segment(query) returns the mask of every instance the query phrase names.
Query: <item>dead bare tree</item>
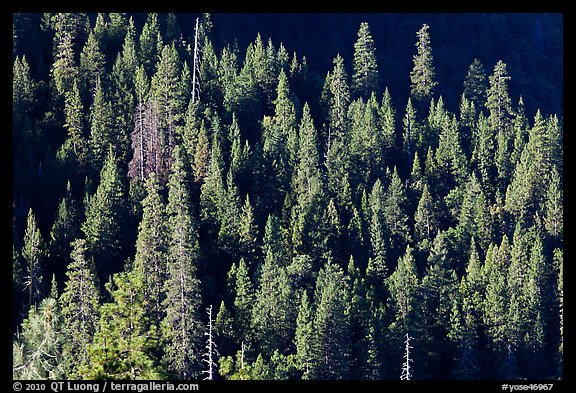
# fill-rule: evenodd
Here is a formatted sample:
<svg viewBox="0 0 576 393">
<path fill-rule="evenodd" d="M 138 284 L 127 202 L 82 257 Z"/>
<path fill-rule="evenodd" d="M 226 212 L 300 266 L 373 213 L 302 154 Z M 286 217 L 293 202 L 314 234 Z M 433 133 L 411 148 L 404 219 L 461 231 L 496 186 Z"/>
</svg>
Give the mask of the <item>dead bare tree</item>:
<svg viewBox="0 0 576 393">
<path fill-rule="evenodd" d="M 214 342 L 213 337 L 213 329 L 212 308 L 212 304 L 207 310 L 209 319 L 208 324 L 208 331 L 204 335 L 208 336 L 206 347 L 205 346 L 206 351 L 203 355 L 202 361 L 206 363 L 209 368 L 201 372 L 208 375 L 203 380 L 213 380 L 216 367 L 215 357 L 219 355 Z"/>
<path fill-rule="evenodd" d="M 199 18 L 196 18 L 194 41 L 193 64 L 192 94 L 192 103 L 194 104 L 200 97 L 200 85 L 199 81 L 200 59 L 199 36 L 200 32 L 199 27 Z"/>
<path fill-rule="evenodd" d="M 412 361 L 410 357 L 410 349 L 414 348 L 410 345 L 410 341 L 412 338 L 406 332 L 404 361 L 402 369 L 402 373 L 400 377 L 401 380 L 410 380 L 412 376 L 410 365 Z"/>
</svg>

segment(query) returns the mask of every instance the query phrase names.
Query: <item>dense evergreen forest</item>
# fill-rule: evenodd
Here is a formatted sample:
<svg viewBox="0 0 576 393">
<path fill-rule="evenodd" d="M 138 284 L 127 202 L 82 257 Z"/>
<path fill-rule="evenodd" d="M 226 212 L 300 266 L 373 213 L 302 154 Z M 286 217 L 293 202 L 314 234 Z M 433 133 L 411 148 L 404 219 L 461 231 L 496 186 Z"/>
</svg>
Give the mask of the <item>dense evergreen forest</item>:
<svg viewBox="0 0 576 393">
<path fill-rule="evenodd" d="M 562 15 L 546 14 L 434 14 L 290 14 L 19 14 L 13 14 L 13 221 L 13 378 L 18 379 L 377 379 L 563 379 L 563 206 Z"/>
</svg>

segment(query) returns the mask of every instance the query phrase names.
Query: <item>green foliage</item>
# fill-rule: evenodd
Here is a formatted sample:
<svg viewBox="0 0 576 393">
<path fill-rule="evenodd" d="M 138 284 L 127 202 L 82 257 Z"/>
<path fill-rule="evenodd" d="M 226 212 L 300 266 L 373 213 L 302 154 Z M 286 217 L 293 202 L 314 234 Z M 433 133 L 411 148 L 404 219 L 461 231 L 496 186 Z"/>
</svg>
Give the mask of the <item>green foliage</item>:
<svg viewBox="0 0 576 393">
<path fill-rule="evenodd" d="M 87 248 L 85 239 L 79 239 L 73 242 L 73 248 L 71 256 L 72 260 L 68 267 L 67 275 L 68 279 L 60 300 L 62 305 L 63 333 L 64 338 L 62 355 L 64 360 L 64 365 L 67 375 L 72 378 L 80 378 L 80 367 L 90 367 L 90 359 L 88 351 L 89 346 L 92 342 L 100 315 L 99 303 L 100 299 L 99 292 L 99 285 L 94 268 L 93 261 L 86 258 Z"/>
<path fill-rule="evenodd" d="M 322 212 L 323 184 L 319 164 L 319 157 L 317 145 L 317 133 L 307 105 L 305 105 L 299 131 L 300 137 L 299 141 L 298 160 L 292 182 L 292 188 L 296 204 L 292 211 L 292 242 L 295 250 L 302 254 L 309 254 L 313 252 L 314 246 L 320 240 L 313 229 L 318 227 Z"/>
<path fill-rule="evenodd" d="M 507 72 L 506 65 L 503 61 L 499 60 L 495 66 L 493 75 L 489 76 L 490 86 L 487 91 L 487 99 L 486 106 L 490 112 L 489 121 L 493 132 L 497 133 L 500 131 L 507 133 L 509 133 L 512 112 L 511 103 L 508 93 L 507 81 L 511 79 Z"/>
<path fill-rule="evenodd" d="M 166 263 L 168 246 L 167 225 L 167 220 L 165 206 L 160 193 L 160 188 L 157 177 L 152 172 L 146 182 L 146 196 L 142 202 L 143 212 L 141 221 L 139 225 L 134 264 L 134 268 L 143 275 L 145 284 L 144 293 L 147 311 L 154 322 L 160 323 L 165 311 L 163 304 L 165 294 L 163 286 L 166 279 Z"/>
<path fill-rule="evenodd" d="M 21 254 L 25 264 L 25 269 L 24 288 L 28 294 L 28 298 L 27 305 L 32 308 L 36 306 L 42 299 L 42 281 L 43 263 L 46 253 L 45 244 L 43 240 L 32 209 L 30 208 L 28 214 L 26 227 Z"/>
<path fill-rule="evenodd" d="M 21 334 L 17 334 L 16 339 L 13 343 L 13 379 L 26 380 L 59 379 L 64 375 L 61 364 L 62 358 L 61 347 L 63 343 L 63 338 L 61 334 L 61 318 L 57 300 L 49 297 L 45 299 L 36 307 L 31 308 L 28 314 L 28 318 L 23 322 Z"/>
<path fill-rule="evenodd" d="M 377 61 L 374 41 L 370 32 L 368 23 L 362 22 L 358 31 L 358 38 L 354 46 L 354 72 L 352 78 L 352 89 L 356 95 L 367 97 L 369 94 L 377 89 L 378 77 Z"/>
<path fill-rule="evenodd" d="M 105 65 L 105 58 L 100 48 L 99 42 L 93 32 L 90 32 L 85 45 L 80 55 L 79 74 L 84 86 L 90 94 L 90 96 L 94 95 L 96 91 L 97 85 L 102 78 Z"/>
<path fill-rule="evenodd" d="M 296 355 L 296 367 L 302 374 L 302 379 L 310 379 L 314 364 L 312 360 L 313 358 L 313 344 L 314 340 L 313 319 L 313 315 L 309 299 L 306 291 L 303 291 L 300 302 L 296 323 L 295 339 Z"/>
<path fill-rule="evenodd" d="M 344 65 L 344 60 L 342 56 L 337 55 L 333 62 L 334 66 L 332 73 L 329 73 L 326 79 L 329 89 L 329 124 L 331 135 L 334 135 L 335 140 L 345 140 L 345 130 L 347 126 L 346 114 L 350 99 L 350 94 L 347 80 L 348 78 Z"/>
<path fill-rule="evenodd" d="M 397 172 L 395 167 L 391 181 L 385 195 L 383 211 L 387 227 L 390 232 L 390 248 L 394 250 L 403 249 L 411 240 L 410 229 L 408 225 L 408 216 L 406 212 L 407 204 L 406 190 Z"/>
<path fill-rule="evenodd" d="M 74 84 L 78 77 L 79 73 L 75 60 L 75 54 L 73 44 L 73 37 L 68 33 L 63 33 L 58 41 L 57 48 L 56 57 L 51 70 L 51 74 L 53 78 L 54 86 L 58 95 L 64 97 L 71 92 Z"/>
<path fill-rule="evenodd" d="M 386 281 L 389 290 L 391 295 L 391 300 L 396 311 L 396 322 L 407 328 L 411 327 L 410 315 L 413 311 L 415 306 L 415 297 L 419 283 L 412 249 L 409 245 L 406 249 L 404 256 L 400 257 L 396 268 Z"/>
<path fill-rule="evenodd" d="M 411 82 L 411 95 L 420 100 L 426 97 L 430 97 L 437 83 L 434 78 L 435 74 L 433 63 L 432 50 L 430 44 L 430 40 L 428 31 L 429 27 L 427 24 L 423 24 L 422 28 L 417 33 L 418 41 L 416 44 L 417 50 L 417 54 L 413 56 L 414 67 L 410 74 Z"/>
<path fill-rule="evenodd" d="M 264 259 L 258 288 L 256 292 L 252 313 L 252 330 L 255 340 L 262 352 L 267 356 L 271 356 L 276 349 L 285 354 L 292 349 L 293 345 L 292 341 L 295 333 L 297 308 L 295 304 L 294 292 L 290 285 L 286 269 L 279 266 L 272 253 L 269 250 Z"/>
<path fill-rule="evenodd" d="M 143 27 L 139 40 L 139 52 L 141 61 L 144 66 L 146 71 L 150 77 L 153 73 L 154 67 L 157 60 L 159 43 L 158 42 L 158 37 L 160 37 L 158 17 L 156 13 L 152 13 L 148 15 L 146 22 Z"/>
<path fill-rule="evenodd" d="M 105 282 L 112 273 L 119 270 L 120 265 L 123 260 L 123 247 L 125 239 L 125 221 L 127 217 L 126 196 L 125 186 L 118 167 L 115 161 L 115 155 L 110 148 L 100 174 L 100 183 L 95 193 L 87 199 L 86 210 L 86 219 L 82 224 L 81 229 L 86 237 L 90 256 L 94 258 L 96 266 L 101 282 Z"/>
<path fill-rule="evenodd" d="M 70 92 L 66 95 L 65 104 L 65 110 L 66 118 L 64 126 L 68 132 L 68 143 L 64 145 L 71 149 L 74 156 L 78 162 L 81 168 L 85 168 L 88 164 L 89 150 L 88 144 L 84 129 L 84 119 L 83 108 L 76 78 Z"/>
<path fill-rule="evenodd" d="M 112 302 L 104 303 L 99 310 L 101 316 L 96 328 L 92 343 L 88 346 L 89 362 L 80 368 L 81 379 L 108 380 L 158 379 L 162 377 L 153 353 L 157 345 L 154 325 L 149 327 L 148 318 L 145 312 L 143 293 L 144 284 L 142 276 L 136 272 L 121 272 L 113 275 L 110 280 L 105 286 L 111 296 Z"/>
<path fill-rule="evenodd" d="M 68 13 L 13 14 L 13 325 L 13 377 L 20 379 L 197 379 L 202 376 L 206 317 L 200 311 L 209 304 L 219 305 L 211 336 L 219 351 L 215 379 L 398 379 L 407 335 L 411 337 L 412 376 L 422 379 L 553 379 L 563 377 L 563 118 L 550 112 L 561 104 L 556 74 L 561 37 L 557 16 L 549 14 L 457 16 L 427 15 L 424 25 L 421 15 L 370 16 L 370 26 L 353 15 L 259 15 L 201 15 L 197 38 L 193 15 L 175 14 Z M 487 78 L 481 61 L 495 48 L 508 55 Z M 413 26 L 420 26 L 412 65 L 393 52 L 410 46 Z M 287 25 L 296 30 L 287 46 L 273 42 Z M 459 42 L 473 31 L 478 38 L 463 51 Z M 407 100 L 400 119 L 396 109 L 399 99 Z M 511 20 L 529 29 L 511 29 Z M 326 31 L 336 31 L 328 41 L 322 39 Z M 429 29 L 438 37 L 432 48 Z"/>
<path fill-rule="evenodd" d="M 22 127 L 28 132 L 30 132 L 29 128 L 32 126 L 30 118 L 35 99 L 35 84 L 30 75 L 30 68 L 25 56 L 21 58 L 17 56 L 14 61 L 13 70 L 13 117 L 14 127 Z"/>
<path fill-rule="evenodd" d="M 464 97 L 475 104 L 476 106 L 481 105 L 485 102 L 486 94 L 486 77 L 483 65 L 479 59 L 475 58 L 470 65 L 464 81 Z"/>
<path fill-rule="evenodd" d="M 170 231 L 168 243 L 167 266 L 167 274 L 164 286 L 166 297 L 162 305 L 165 311 L 166 315 L 162 322 L 162 337 L 166 345 L 164 358 L 169 370 L 182 379 L 188 379 L 197 375 L 199 363 L 199 351 L 203 328 L 200 318 L 201 295 L 200 288 L 200 282 L 197 276 L 197 265 L 199 248 L 197 230 L 191 216 L 188 189 L 189 179 L 185 167 L 186 163 L 183 149 L 176 147 L 174 151 L 175 157 L 168 185 L 168 202 L 166 209 Z"/>
<path fill-rule="evenodd" d="M 123 154 L 127 149 L 127 139 L 114 130 L 112 107 L 104 93 L 102 83 L 98 76 L 95 86 L 94 100 L 90 109 L 90 138 L 89 142 L 91 159 L 91 165 L 94 173 L 99 173 L 101 169 L 108 150 L 113 150 L 115 154 L 119 159 L 123 159 Z"/>
<path fill-rule="evenodd" d="M 242 342 L 249 342 L 251 337 L 250 330 L 250 324 L 254 305 L 255 295 L 253 287 L 245 261 L 241 258 L 236 273 L 235 284 L 234 313 L 235 315 L 233 328 L 236 334 Z"/>
<path fill-rule="evenodd" d="M 341 268 L 329 261 L 319 272 L 314 297 L 317 305 L 313 320 L 312 349 L 311 355 L 312 365 L 309 375 L 316 379 L 348 379 L 350 371 L 350 323 L 348 311 L 348 305 L 350 296 L 348 283 Z"/>
</svg>

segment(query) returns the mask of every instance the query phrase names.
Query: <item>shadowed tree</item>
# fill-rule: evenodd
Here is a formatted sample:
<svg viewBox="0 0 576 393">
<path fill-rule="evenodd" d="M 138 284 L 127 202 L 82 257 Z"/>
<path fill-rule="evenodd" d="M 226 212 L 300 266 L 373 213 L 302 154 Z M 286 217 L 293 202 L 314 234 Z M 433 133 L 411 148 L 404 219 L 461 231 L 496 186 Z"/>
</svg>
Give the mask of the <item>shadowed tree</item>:
<svg viewBox="0 0 576 393">
<path fill-rule="evenodd" d="M 71 256 L 72 260 L 68 267 L 67 275 L 68 279 L 64 291 L 61 296 L 63 324 L 63 332 L 65 339 L 63 346 L 63 358 L 67 376 L 71 378 L 80 378 L 80 367 L 90 367 L 88 348 L 93 339 L 100 315 L 99 304 L 99 285 L 94 268 L 93 261 L 86 257 L 87 247 L 85 239 L 78 239 L 72 243 L 73 248 Z"/>
<path fill-rule="evenodd" d="M 166 315 L 162 323 L 162 337 L 166 345 L 164 353 L 164 361 L 168 364 L 168 369 L 181 379 L 190 379 L 198 376 L 201 355 L 200 351 L 203 326 L 200 317 L 201 297 L 200 282 L 197 276 L 197 269 L 199 248 L 196 224 L 191 216 L 190 199 L 188 191 L 190 182 L 186 167 L 185 150 L 179 146 L 174 149 L 174 160 L 168 186 L 168 202 L 166 209 L 168 220 L 169 235 L 167 261 L 167 276 L 163 286 L 166 296 L 163 305 Z"/>
</svg>

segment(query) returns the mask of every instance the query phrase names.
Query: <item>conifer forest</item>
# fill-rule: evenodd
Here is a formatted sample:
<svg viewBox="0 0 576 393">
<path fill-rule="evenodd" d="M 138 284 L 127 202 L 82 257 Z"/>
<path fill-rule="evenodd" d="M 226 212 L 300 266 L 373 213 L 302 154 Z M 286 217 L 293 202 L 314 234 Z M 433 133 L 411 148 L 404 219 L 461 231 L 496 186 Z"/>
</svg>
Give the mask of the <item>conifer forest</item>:
<svg viewBox="0 0 576 393">
<path fill-rule="evenodd" d="M 12 220 L 12 374 L 14 379 L 125 380 L 335 380 L 563 380 L 563 14 L 353 14 L 13 13 Z"/>
</svg>

